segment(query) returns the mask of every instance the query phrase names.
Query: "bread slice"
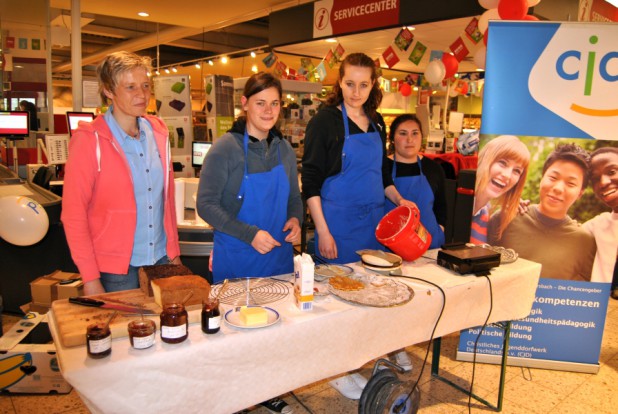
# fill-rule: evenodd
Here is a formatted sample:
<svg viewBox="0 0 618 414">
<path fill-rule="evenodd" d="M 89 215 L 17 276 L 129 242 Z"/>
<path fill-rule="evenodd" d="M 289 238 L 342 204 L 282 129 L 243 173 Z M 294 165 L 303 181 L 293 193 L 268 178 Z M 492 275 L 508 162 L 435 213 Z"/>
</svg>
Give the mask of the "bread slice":
<svg viewBox="0 0 618 414">
<path fill-rule="evenodd" d="M 195 273 L 185 266 L 173 264 L 165 264 L 163 265 L 153 265 L 140 267 L 138 271 L 140 288 L 146 296 L 151 297 L 153 296 L 153 292 L 150 281 L 157 279 L 181 275 L 192 275 Z"/>
<path fill-rule="evenodd" d="M 181 303 L 191 291 L 193 293 L 184 304 L 186 306 L 200 304 L 209 297 L 211 287 L 207 280 L 198 275 L 187 275 L 183 276 L 173 276 L 152 280 L 151 283 L 155 301 L 162 308 L 164 304 Z"/>
</svg>

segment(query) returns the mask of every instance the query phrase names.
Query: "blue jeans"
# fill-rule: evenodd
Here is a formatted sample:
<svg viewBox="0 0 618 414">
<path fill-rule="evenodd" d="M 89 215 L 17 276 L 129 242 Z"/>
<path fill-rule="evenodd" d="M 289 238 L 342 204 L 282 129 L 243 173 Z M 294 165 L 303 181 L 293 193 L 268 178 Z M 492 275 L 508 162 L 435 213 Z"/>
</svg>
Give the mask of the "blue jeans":
<svg viewBox="0 0 618 414">
<path fill-rule="evenodd" d="M 117 274 L 100 272 L 100 280 L 106 292 L 113 292 L 139 288 L 139 283 L 138 270 L 140 266 L 131 266 L 130 264 L 127 274 Z M 155 265 L 169 264 L 171 260 L 166 256 L 164 256 L 156 262 Z"/>
</svg>

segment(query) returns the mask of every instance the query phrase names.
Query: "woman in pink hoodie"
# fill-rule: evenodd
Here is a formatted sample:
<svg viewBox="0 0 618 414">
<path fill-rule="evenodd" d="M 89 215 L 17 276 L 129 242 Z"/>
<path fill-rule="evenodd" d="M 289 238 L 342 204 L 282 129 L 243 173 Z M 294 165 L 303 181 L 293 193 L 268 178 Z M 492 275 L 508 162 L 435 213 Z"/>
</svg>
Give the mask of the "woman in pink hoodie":
<svg viewBox="0 0 618 414">
<path fill-rule="evenodd" d="M 140 266 L 167 263 L 180 263 L 174 199 L 173 173 L 167 127 L 160 118 L 145 115 L 151 93 L 151 82 L 147 74 L 150 69 L 150 59 L 126 52 L 116 52 L 106 57 L 97 69 L 100 93 L 104 102 L 110 103 L 108 111 L 90 123 L 81 122 L 69 144 L 69 157 L 65 170 L 62 211 L 62 220 L 71 254 L 84 282 L 84 293 L 88 295 L 112 291 L 139 288 L 137 271 Z"/>
</svg>

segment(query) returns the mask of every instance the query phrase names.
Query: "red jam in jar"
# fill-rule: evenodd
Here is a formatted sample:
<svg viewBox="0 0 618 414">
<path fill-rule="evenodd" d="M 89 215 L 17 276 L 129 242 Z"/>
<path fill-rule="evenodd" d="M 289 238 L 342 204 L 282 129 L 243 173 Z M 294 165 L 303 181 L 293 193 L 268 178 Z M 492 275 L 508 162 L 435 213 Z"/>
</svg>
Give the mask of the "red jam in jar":
<svg viewBox="0 0 618 414">
<path fill-rule="evenodd" d="M 188 314 L 185 308 L 182 304 L 165 304 L 163 310 L 160 316 L 161 338 L 164 342 L 174 344 L 182 342 L 188 338 Z"/>
<path fill-rule="evenodd" d="M 128 330 L 131 346 L 136 349 L 145 349 L 150 347 L 154 344 L 155 340 L 156 325 L 154 321 L 147 319 L 142 320 L 135 320 L 128 323 Z"/>
<path fill-rule="evenodd" d="M 111 348 L 112 341 L 111 332 L 109 326 L 104 323 L 96 323 L 88 326 L 86 335 L 87 343 L 87 352 L 89 357 L 96 359 L 103 358 L 111 354 L 112 349 Z"/>
<path fill-rule="evenodd" d="M 219 332 L 220 328 L 221 320 L 221 315 L 219 307 L 219 300 L 215 299 L 208 299 L 203 305 L 201 316 L 201 323 L 202 331 L 207 334 L 213 334 Z"/>
</svg>

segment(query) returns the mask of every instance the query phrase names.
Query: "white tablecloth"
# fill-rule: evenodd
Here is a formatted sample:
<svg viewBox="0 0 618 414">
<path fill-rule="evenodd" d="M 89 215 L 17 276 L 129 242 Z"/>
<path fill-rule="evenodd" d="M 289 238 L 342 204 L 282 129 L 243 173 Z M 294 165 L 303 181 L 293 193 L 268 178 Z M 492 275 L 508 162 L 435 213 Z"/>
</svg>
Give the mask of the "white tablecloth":
<svg viewBox="0 0 618 414">
<path fill-rule="evenodd" d="M 294 305 L 292 296 L 269 305 L 281 314 L 281 322 L 263 329 L 238 329 L 223 324 L 220 333 L 213 335 L 203 335 L 199 324 L 190 325 L 188 340 L 180 344 L 164 344 L 158 335 L 154 347 L 144 350 L 132 350 L 128 338 L 113 339 L 111 356 L 100 360 L 88 359 L 85 346 L 64 348 L 59 340 L 52 313 L 50 324 L 57 348 L 61 370 L 66 379 L 80 394 L 91 411 L 109 413 L 166 413 L 170 412 L 228 414 L 325 378 L 358 368 L 370 360 L 403 347 L 429 340 L 443 303 L 442 296 L 437 288 L 423 282 L 397 278 L 412 287 L 416 293 L 412 301 L 402 306 L 387 308 L 368 307 L 346 303 L 332 296 L 314 303 L 313 311 L 301 312 Z M 446 306 L 435 337 L 482 324 L 486 319 L 490 305 L 489 282 L 483 277 L 461 276 L 435 265 L 435 261 L 422 258 L 416 262 L 403 264 L 402 273 L 428 280 L 440 286 L 446 293 Z M 521 259 L 514 263 L 492 270 L 493 309 L 490 322 L 520 319 L 529 314 L 536 292 L 541 265 Z M 361 267 L 354 266 L 358 272 L 365 272 Z"/>
</svg>

